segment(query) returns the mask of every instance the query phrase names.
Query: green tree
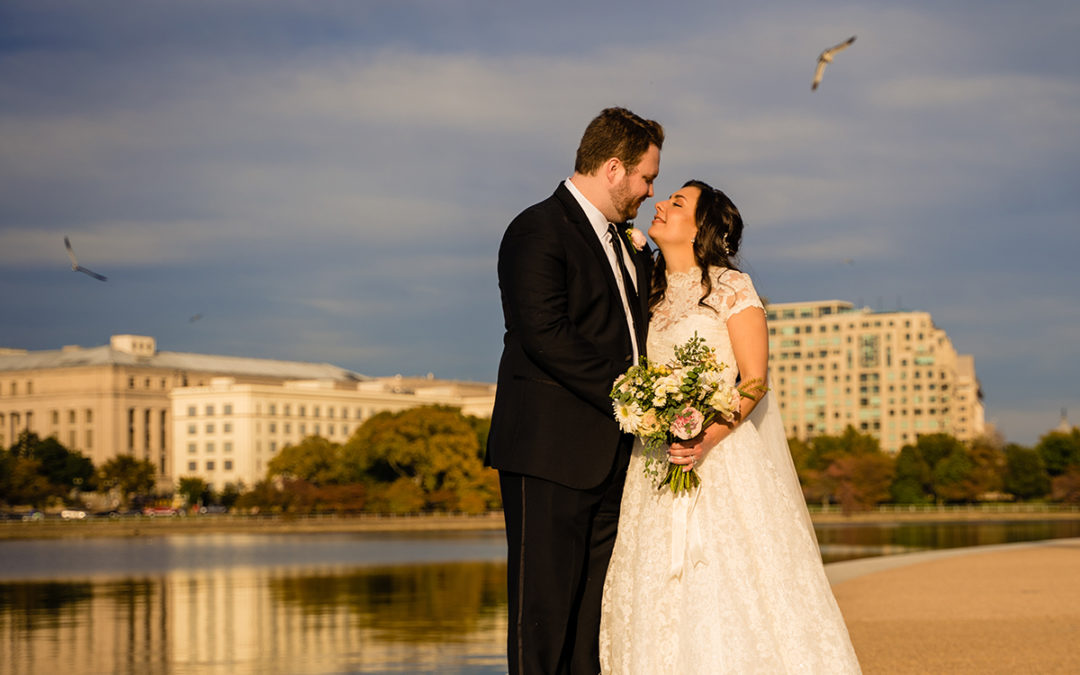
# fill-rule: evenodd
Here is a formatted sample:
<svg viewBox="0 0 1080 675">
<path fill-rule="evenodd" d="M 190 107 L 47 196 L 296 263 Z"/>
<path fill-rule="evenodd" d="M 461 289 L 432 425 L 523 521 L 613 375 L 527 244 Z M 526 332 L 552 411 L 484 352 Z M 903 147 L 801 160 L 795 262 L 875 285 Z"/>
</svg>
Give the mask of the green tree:
<svg viewBox="0 0 1080 675">
<path fill-rule="evenodd" d="M 360 474 L 343 460 L 342 446 L 319 436 L 308 436 L 296 445 L 289 445 L 282 449 L 268 464 L 268 479 L 279 476 L 287 479 L 302 480 L 318 486 L 341 484 L 356 482 L 361 478 Z"/>
<path fill-rule="evenodd" d="M 939 462 L 960 450 L 964 449 L 963 444 L 953 436 L 943 433 L 919 435 L 915 444 L 921 456 L 931 470 L 935 469 Z"/>
<path fill-rule="evenodd" d="M 184 497 L 187 505 L 190 506 L 209 503 L 212 499 L 212 495 L 208 484 L 203 478 L 195 476 L 187 476 L 179 479 L 177 492 Z"/>
<path fill-rule="evenodd" d="M 1003 487 L 1003 478 L 1005 471 L 1006 462 L 1000 438 L 988 436 L 979 436 L 972 441 L 967 449 L 973 464 L 971 476 L 972 487 L 977 498 L 984 498 L 988 495 L 999 495 Z"/>
<path fill-rule="evenodd" d="M 223 487 L 218 497 L 221 505 L 231 509 L 236 503 L 240 496 L 244 491 L 242 483 L 239 484 L 228 482 Z"/>
<path fill-rule="evenodd" d="M 976 467 L 968 451 L 959 443 L 956 448 L 947 456 L 936 463 L 932 471 L 934 490 L 935 494 L 939 500 L 947 502 L 957 502 L 974 501 L 978 495 L 978 488 L 974 480 L 973 474 Z"/>
<path fill-rule="evenodd" d="M 1048 473 L 1052 478 L 1066 473 L 1071 466 L 1080 466 L 1080 430 L 1074 427 L 1070 433 L 1055 431 L 1047 433 L 1040 438 L 1035 448 L 1042 458 Z"/>
<path fill-rule="evenodd" d="M 1004 489 L 1018 498 L 1024 500 L 1045 497 L 1050 490 L 1050 480 L 1041 456 L 1036 450 L 1015 444 L 1008 444 L 1005 449 L 1006 466 L 1004 480 Z"/>
<path fill-rule="evenodd" d="M 882 454 L 878 440 L 871 435 L 860 433 L 850 425 L 838 436 L 826 435 L 816 436 L 806 443 L 796 441 L 791 445 L 793 457 L 805 497 L 809 501 L 820 500 L 824 503 L 841 500 L 842 495 L 850 495 L 851 486 L 843 484 L 853 475 L 866 476 L 861 472 L 851 473 L 858 464 L 847 462 L 834 468 L 830 474 L 830 468 L 842 459 L 856 457 L 874 457 Z"/>
<path fill-rule="evenodd" d="M 917 446 L 911 445 L 905 445 L 895 459 L 895 470 L 893 482 L 890 486 L 890 495 L 893 502 L 904 504 L 919 504 L 933 501 L 931 468 L 923 458 Z"/>
<path fill-rule="evenodd" d="M 117 455 L 109 460 L 98 470 L 97 479 L 99 486 L 106 489 L 116 489 L 125 503 L 130 503 L 131 497 L 150 493 L 153 489 L 155 484 L 155 466 L 149 461 L 136 459 L 130 455 Z"/>
<path fill-rule="evenodd" d="M 469 511 L 481 511 L 498 504 L 498 491 L 492 491 L 491 469 L 483 467 L 477 430 L 457 409 L 441 406 L 425 406 L 394 413 L 381 413 L 367 420 L 345 444 L 343 453 L 346 463 L 360 470 L 369 486 L 368 497 L 369 509 L 393 502 L 395 511 L 416 502 L 416 494 L 423 496 L 419 507 Z M 419 491 L 405 486 L 411 482 Z"/>
</svg>

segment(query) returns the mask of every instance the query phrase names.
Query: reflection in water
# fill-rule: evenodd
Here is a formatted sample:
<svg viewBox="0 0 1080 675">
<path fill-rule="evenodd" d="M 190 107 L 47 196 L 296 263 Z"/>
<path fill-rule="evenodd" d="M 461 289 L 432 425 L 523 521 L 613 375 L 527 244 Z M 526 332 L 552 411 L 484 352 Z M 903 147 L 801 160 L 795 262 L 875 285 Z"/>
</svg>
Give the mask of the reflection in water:
<svg viewBox="0 0 1080 675">
<path fill-rule="evenodd" d="M 153 579 L 69 583 L 39 582 L 0 584 L 0 634 L 9 648 L 0 659 L 0 671 L 31 674 L 82 673 L 284 673 L 435 672 L 486 673 L 505 672 L 505 563 L 484 562 L 385 567 L 339 574 L 314 575 L 246 569 L 183 571 Z"/>
<path fill-rule="evenodd" d="M 429 672 L 471 674 L 505 673 L 505 561 L 490 560 L 495 537 L 481 534 L 449 537 L 412 536 L 369 538 L 312 536 L 171 538 L 131 542 L 121 540 L 28 542 L 0 542 L 0 637 L 6 646 L 0 653 L 0 673 L 43 674 L 117 673 L 147 675 L 245 675 L 249 673 L 307 673 L 312 674 Z M 816 528 L 825 561 L 918 550 L 1080 536 L 1080 520 L 1034 522 L 825 525 Z M 409 557 L 416 561 L 482 559 L 486 562 L 433 562 L 389 564 Z M 368 566 L 343 565 L 346 559 L 364 561 Z"/>
<path fill-rule="evenodd" d="M 826 563 L 844 560 L 927 550 L 989 545 L 1057 538 L 1080 537 L 1080 520 L 1057 520 L 1053 521 L 947 522 L 937 523 L 845 524 L 820 524 L 815 527 L 823 559 Z"/>
</svg>

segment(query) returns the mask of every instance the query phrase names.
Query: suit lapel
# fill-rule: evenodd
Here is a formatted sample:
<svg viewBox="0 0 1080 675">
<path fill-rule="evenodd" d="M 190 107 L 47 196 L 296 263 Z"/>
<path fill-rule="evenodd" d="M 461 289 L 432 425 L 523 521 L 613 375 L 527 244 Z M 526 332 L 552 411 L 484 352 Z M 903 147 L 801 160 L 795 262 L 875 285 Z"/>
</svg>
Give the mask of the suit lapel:
<svg viewBox="0 0 1080 675">
<path fill-rule="evenodd" d="M 563 206 L 569 220 L 595 256 L 598 264 L 602 266 L 610 291 L 618 297 L 620 293 L 617 283 L 606 253 L 596 233 L 580 205 L 564 184 L 560 183 L 554 195 Z"/>
</svg>

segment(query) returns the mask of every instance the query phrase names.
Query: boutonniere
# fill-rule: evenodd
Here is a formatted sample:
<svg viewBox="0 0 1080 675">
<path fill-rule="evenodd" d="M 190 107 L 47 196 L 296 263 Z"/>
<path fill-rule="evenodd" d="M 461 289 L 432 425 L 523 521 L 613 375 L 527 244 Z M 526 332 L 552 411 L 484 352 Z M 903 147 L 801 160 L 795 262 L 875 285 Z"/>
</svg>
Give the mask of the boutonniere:
<svg viewBox="0 0 1080 675">
<path fill-rule="evenodd" d="M 643 250 L 647 243 L 645 235 L 639 230 L 632 227 L 625 228 L 625 235 L 630 245 L 637 251 Z"/>
</svg>

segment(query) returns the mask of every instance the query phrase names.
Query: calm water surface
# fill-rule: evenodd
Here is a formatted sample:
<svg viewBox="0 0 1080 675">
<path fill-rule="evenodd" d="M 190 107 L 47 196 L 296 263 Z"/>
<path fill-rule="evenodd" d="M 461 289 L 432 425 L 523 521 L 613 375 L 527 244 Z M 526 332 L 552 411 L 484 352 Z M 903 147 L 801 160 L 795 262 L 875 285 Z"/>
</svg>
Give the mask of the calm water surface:
<svg viewBox="0 0 1080 675">
<path fill-rule="evenodd" d="M 0 673 L 108 673 L 197 675 L 263 673 L 308 673 L 312 674 L 433 672 L 478 675 L 505 672 L 505 545 L 502 532 L 382 535 L 202 535 L 116 539 L 0 542 L 0 629 L 5 647 L 0 653 Z M 1080 521 L 818 526 L 823 558 L 831 561 L 920 550 L 1080 536 Z"/>
</svg>

